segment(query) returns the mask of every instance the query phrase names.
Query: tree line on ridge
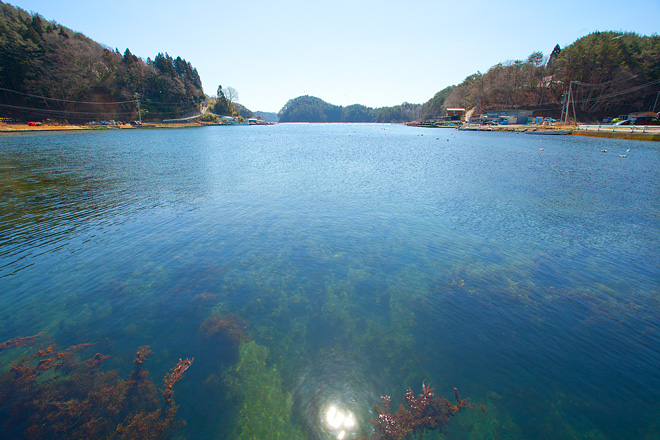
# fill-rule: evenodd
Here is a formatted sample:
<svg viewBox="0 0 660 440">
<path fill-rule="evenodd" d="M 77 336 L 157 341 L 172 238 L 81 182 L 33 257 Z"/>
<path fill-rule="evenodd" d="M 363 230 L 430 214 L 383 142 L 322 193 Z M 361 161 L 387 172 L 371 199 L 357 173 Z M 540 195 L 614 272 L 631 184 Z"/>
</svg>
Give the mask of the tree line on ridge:
<svg viewBox="0 0 660 440">
<path fill-rule="evenodd" d="M 281 122 L 402 122 L 437 118 L 443 116 L 448 108 L 471 108 L 477 106 L 482 110 L 501 109 L 518 109 L 537 110 L 548 115 L 559 115 L 570 86 L 571 102 L 575 104 L 576 112 L 584 118 L 593 119 L 639 111 L 660 110 L 660 35 L 644 36 L 627 32 L 594 32 L 563 48 L 557 44 L 548 57 L 536 50 L 524 60 L 504 61 L 493 66 L 485 73 L 478 72 L 465 78 L 460 84 L 447 86 L 422 105 L 405 103 L 399 106 L 374 109 L 357 104 L 345 107 L 334 106 L 318 98 L 303 96 L 289 101 L 279 112 Z"/>
<path fill-rule="evenodd" d="M 4 116 L 26 119 L 66 119 L 76 121 L 87 121 L 100 118 L 112 118 L 122 120 L 138 119 L 138 99 L 143 118 L 152 119 L 176 118 L 198 112 L 200 103 L 205 100 L 200 76 L 191 63 L 180 57 L 174 58 L 166 53 L 159 53 L 152 59 L 142 60 L 126 49 L 124 53 L 104 47 L 96 42 L 53 21 L 47 21 L 38 14 L 31 14 L 19 8 L 0 2 L 0 75 L 0 110 Z"/>
<path fill-rule="evenodd" d="M 125 119 L 168 119 L 198 114 L 202 103 L 207 101 L 197 69 L 184 59 L 161 52 L 145 61 L 126 50 L 122 53 L 100 45 L 82 34 L 0 1 L 0 115 L 24 119 L 66 119 L 75 122 L 104 118 Z M 524 60 L 505 61 L 467 77 L 459 84 L 444 88 L 423 104 L 405 103 L 389 107 L 372 108 L 360 104 L 338 106 L 308 95 L 289 100 L 278 113 L 280 122 L 404 122 L 437 118 L 445 114 L 447 108 L 512 109 L 537 110 L 549 116 L 560 114 L 570 88 L 571 101 L 580 117 L 590 119 L 639 111 L 660 111 L 660 35 L 644 36 L 628 32 L 594 32 L 563 48 L 556 45 L 548 57 L 541 52 L 533 52 Z M 238 103 L 230 88 L 218 88 L 218 96 L 210 102 L 209 109 L 215 113 L 249 118 L 254 113 Z"/>
</svg>

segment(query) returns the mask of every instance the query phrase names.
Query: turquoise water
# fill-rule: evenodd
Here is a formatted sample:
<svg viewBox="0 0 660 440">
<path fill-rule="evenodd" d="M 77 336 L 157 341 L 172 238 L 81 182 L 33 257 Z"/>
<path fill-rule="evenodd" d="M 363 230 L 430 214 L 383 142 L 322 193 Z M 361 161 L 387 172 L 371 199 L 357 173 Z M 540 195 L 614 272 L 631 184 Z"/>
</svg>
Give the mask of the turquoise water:
<svg viewBox="0 0 660 440">
<path fill-rule="evenodd" d="M 409 386 L 418 392 L 424 380 L 448 398 L 455 388 L 487 410 L 466 410 L 451 420 L 445 436 L 452 439 L 635 439 L 660 437 L 660 149 L 657 143 L 562 136 L 543 138 L 521 134 L 419 129 L 396 125 L 341 125 L 287 124 L 272 126 L 0 136 L 0 341 L 44 331 L 62 346 L 95 341 L 95 350 L 111 355 L 105 366 L 129 374 L 137 347 L 151 345 L 150 373 L 158 381 L 181 357 L 196 357 L 193 365 L 175 390 L 180 417 L 188 422 L 178 433 L 189 438 L 339 438 L 340 432 L 325 417 L 331 406 L 353 417 L 356 424 L 342 428 L 346 439 L 369 433 L 373 407 L 382 395 L 392 395 L 394 407 Z M 203 323 L 211 316 L 233 316 L 246 334 L 243 343 L 205 334 Z M 9 368 L 12 353 L 0 352 L 0 369 Z"/>
</svg>

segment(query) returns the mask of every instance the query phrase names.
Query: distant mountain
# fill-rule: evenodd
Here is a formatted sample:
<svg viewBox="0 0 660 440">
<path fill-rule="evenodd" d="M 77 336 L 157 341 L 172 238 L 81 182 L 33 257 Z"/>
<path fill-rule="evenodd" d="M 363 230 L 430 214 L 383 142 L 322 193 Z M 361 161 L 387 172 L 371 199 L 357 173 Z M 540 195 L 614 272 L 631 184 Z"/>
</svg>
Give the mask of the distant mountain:
<svg viewBox="0 0 660 440">
<path fill-rule="evenodd" d="M 259 117 L 263 120 L 267 122 L 275 123 L 279 122 L 279 118 L 277 115 L 277 113 L 271 112 L 255 111 L 253 117 Z"/>
<path fill-rule="evenodd" d="M 28 119 L 66 119 L 74 121 L 109 119 L 129 120 L 138 118 L 138 100 L 143 119 L 163 119 L 190 115 L 199 111 L 199 106 L 205 97 L 197 70 L 184 59 L 160 53 L 153 59 L 142 60 L 126 49 L 123 55 L 117 50 L 109 50 L 80 33 L 71 30 L 53 21 L 48 21 L 37 13 L 31 14 L 19 8 L 0 2 L 0 109 L 2 115 Z"/>
<path fill-rule="evenodd" d="M 319 98 L 307 95 L 289 100 L 286 104 L 278 113 L 279 122 L 325 122 L 330 123 L 334 122 L 351 123 L 371 122 L 394 123 L 406 122 L 414 120 L 418 117 L 422 105 L 416 104 L 404 103 L 398 106 L 376 108 L 372 108 L 357 104 L 344 107 L 331 104 Z"/>
</svg>

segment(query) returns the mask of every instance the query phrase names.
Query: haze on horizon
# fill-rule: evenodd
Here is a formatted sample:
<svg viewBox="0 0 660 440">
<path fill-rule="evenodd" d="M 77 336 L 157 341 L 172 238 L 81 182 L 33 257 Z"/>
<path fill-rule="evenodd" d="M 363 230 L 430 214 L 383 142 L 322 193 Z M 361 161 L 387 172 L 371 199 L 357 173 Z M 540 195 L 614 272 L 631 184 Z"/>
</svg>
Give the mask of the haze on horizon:
<svg viewBox="0 0 660 440">
<path fill-rule="evenodd" d="M 507 7 L 495 2 L 475 1 L 462 8 L 446 1 L 412 0 L 406 4 L 390 1 L 339 1 L 321 4 L 294 0 L 275 2 L 257 1 L 232 4 L 222 4 L 206 0 L 190 3 L 169 0 L 141 2 L 118 0 L 108 3 L 73 0 L 11 0 L 6 2 L 43 16 L 123 53 L 126 48 L 143 59 L 164 52 L 184 58 L 198 69 L 206 94 L 214 96 L 219 84 L 237 88 L 240 102 L 251 110 L 277 112 L 290 99 L 306 94 L 315 96 L 335 105 L 361 104 L 372 107 L 392 106 L 406 102 L 423 103 L 444 87 L 459 83 L 467 76 L 507 60 L 524 59 L 536 50 L 549 55 L 556 43 L 563 47 L 592 32 L 614 30 L 650 35 L 658 32 L 657 19 L 660 15 L 660 1 L 640 0 L 632 8 L 611 0 L 575 2 L 566 0 L 518 4 Z"/>
</svg>

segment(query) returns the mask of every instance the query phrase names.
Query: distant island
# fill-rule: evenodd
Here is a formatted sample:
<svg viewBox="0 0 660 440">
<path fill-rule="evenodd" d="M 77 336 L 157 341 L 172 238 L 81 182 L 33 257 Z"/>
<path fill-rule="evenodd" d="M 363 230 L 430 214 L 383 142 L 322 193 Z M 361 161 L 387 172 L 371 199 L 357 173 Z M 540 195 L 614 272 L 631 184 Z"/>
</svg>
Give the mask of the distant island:
<svg viewBox="0 0 660 440">
<path fill-rule="evenodd" d="M 253 115 L 254 118 L 261 118 L 263 121 L 271 123 L 275 123 L 279 122 L 279 118 L 277 114 L 277 113 L 272 112 L 256 111 Z"/>
<path fill-rule="evenodd" d="M 417 104 L 404 103 L 398 106 L 377 108 L 376 109 L 357 104 L 344 107 L 330 104 L 316 97 L 306 95 L 289 100 L 283 108 L 278 112 L 279 122 L 322 122 L 335 123 L 339 122 L 350 123 L 364 122 L 393 123 L 398 123 L 410 121 L 418 117 L 421 106 Z"/>
</svg>

